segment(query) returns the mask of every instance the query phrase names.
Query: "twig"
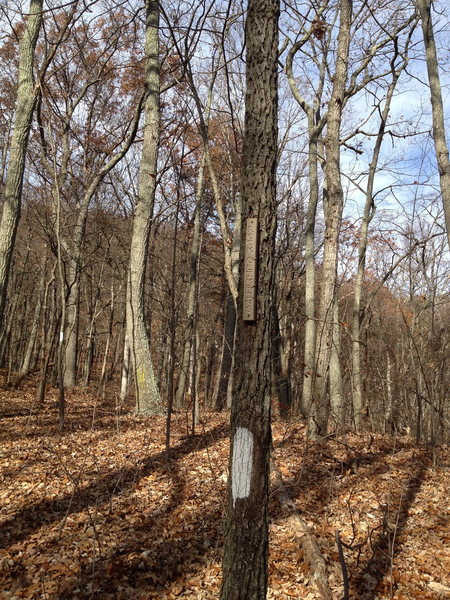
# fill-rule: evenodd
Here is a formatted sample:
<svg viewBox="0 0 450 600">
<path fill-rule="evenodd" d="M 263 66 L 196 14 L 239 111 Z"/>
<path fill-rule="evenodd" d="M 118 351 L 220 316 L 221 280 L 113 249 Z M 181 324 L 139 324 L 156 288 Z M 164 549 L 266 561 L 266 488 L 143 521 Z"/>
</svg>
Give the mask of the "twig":
<svg viewBox="0 0 450 600">
<path fill-rule="evenodd" d="M 345 560 L 342 544 L 339 533 L 339 530 L 336 530 L 335 535 L 336 542 L 338 550 L 339 558 L 342 574 L 344 590 L 344 595 L 342 600 L 349 600 L 349 585 L 348 572 Z"/>
</svg>

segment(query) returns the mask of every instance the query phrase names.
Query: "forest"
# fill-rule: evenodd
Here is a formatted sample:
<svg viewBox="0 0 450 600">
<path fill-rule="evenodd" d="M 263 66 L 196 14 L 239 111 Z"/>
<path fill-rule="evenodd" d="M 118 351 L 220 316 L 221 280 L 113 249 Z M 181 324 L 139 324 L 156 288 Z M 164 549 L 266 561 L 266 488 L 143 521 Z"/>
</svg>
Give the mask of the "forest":
<svg viewBox="0 0 450 600">
<path fill-rule="evenodd" d="M 151 599 L 289 600 L 428 600 L 450 598 L 450 397 L 450 163 L 447 132 L 450 120 L 450 7 L 443 0 L 0 0 L 0 587 L 0 600 Z"/>
</svg>

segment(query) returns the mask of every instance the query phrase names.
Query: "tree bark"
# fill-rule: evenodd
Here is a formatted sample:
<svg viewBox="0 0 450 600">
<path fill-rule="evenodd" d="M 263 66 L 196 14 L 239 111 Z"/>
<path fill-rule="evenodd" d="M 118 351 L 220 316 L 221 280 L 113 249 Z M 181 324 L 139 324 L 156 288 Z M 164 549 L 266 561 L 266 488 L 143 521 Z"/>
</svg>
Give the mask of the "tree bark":
<svg viewBox="0 0 450 600">
<path fill-rule="evenodd" d="M 446 225 L 448 243 L 450 248 L 450 163 L 448 146 L 446 141 L 445 130 L 444 112 L 438 62 L 437 52 L 434 37 L 433 27 L 431 15 L 431 0 L 416 0 L 416 4 L 421 18 L 424 42 L 426 54 L 426 61 L 430 90 L 431 103 L 432 107 L 433 135 L 440 180 L 440 184 Z"/>
<path fill-rule="evenodd" d="M 333 321 L 332 346 L 330 356 L 329 381 L 330 393 L 330 410 L 334 426 L 338 431 L 343 421 L 343 411 L 344 407 L 343 400 L 343 390 L 341 364 L 341 325 L 339 321 L 339 311 L 338 298 L 336 294 L 333 309 Z"/>
<path fill-rule="evenodd" d="M 38 333 L 39 323 L 41 316 L 42 306 L 45 302 L 46 288 L 45 274 L 47 261 L 47 255 L 44 254 L 42 262 L 42 269 L 33 318 L 31 329 L 29 333 L 26 349 L 20 370 L 20 374 L 23 376 L 27 375 L 30 370 L 32 363 L 32 359 Z"/>
<path fill-rule="evenodd" d="M 319 84 L 312 104 L 308 103 L 306 99 L 301 93 L 296 83 L 293 70 L 293 59 L 312 34 L 310 31 L 294 44 L 288 54 L 285 69 L 289 85 L 294 98 L 307 116 L 308 132 L 308 165 L 309 197 L 306 215 L 305 246 L 305 314 L 304 369 L 302 387 L 302 394 L 297 395 L 295 410 L 307 418 L 310 412 L 315 375 L 316 361 L 315 278 L 315 229 L 317 208 L 319 199 L 319 174 L 318 170 L 319 148 L 324 144 L 319 142 L 319 137 L 326 123 L 326 117 L 321 116 L 321 110 L 326 70 L 326 52 L 324 52 L 322 61 L 319 68 Z"/>
<path fill-rule="evenodd" d="M 217 378 L 216 387 L 214 394 L 214 409 L 218 411 L 223 410 L 227 403 L 227 396 L 232 366 L 232 360 L 234 345 L 236 317 L 236 307 L 233 298 L 230 293 L 227 293 L 225 303 L 224 327 L 220 365 Z"/>
<path fill-rule="evenodd" d="M 278 398 L 279 412 L 281 418 L 285 419 L 289 417 L 291 408 L 291 393 L 290 380 L 283 366 L 283 343 L 277 307 L 275 303 L 272 308 L 272 322 L 273 328 L 272 351 L 272 368 L 276 393 Z"/>
<path fill-rule="evenodd" d="M 266 598 L 268 571 L 268 500 L 270 443 L 271 342 L 272 338 L 271 314 L 274 290 L 274 263 L 276 215 L 277 101 L 278 22 L 279 0 L 249 0 L 246 28 L 247 60 L 245 132 L 244 136 L 242 190 L 243 223 L 249 218 L 256 218 L 259 231 L 259 266 L 257 275 L 256 322 L 243 321 L 244 269 L 244 251 L 246 243 L 246 228 L 242 229 L 241 257 L 238 302 L 236 346 L 231 424 L 230 474 L 229 480 L 221 600 L 262 600 Z"/>
<path fill-rule="evenodd" d="M 202 228 L 201 203 L 203 188 L 205 161 L 205 155 L 203 154 L 201 160 L 197 181 L 196 198 L 196 204 L 194 218 L 194 226 L 192 239 L 189 281 L 187 315 L 187 319 L 186 334 L 181 362 L 175 401 L 175 406 L 180 408 L 183 404 L 191 359 L 191 352 L 193 345 L 193 338 L 196 334 L 195 329 L 195 317 L 198 298 L 199 281 L 200 259 L 202 240 Z"/>
<path fill-rule="evenodd" d="M 319 313 L 319 323 L 316 347 L 317 358 L 316 363 L 317 367 L 314 380 L 309 429 L 309 434 L 314 440 L 326 435 L 328 420 L 328 408 L 329 400 L 327 396 L 330 358 L 333 333 L 333 307 L 336 291 L 336 286 L 339 236 L 343 206 L 343 194 L 340 171 L 340 131 L 347 76 L 352 12 L 352 0 L 342 0 L 340 4 L 340 20 L 336 66 L 327 119 L 327 130 L 325 140 L 326 160 L 325 167 L 326 193 L 324 197 L 325 230 Z"/>
<path fill-rule="evenodd" d="M 5 185 L 5 194 L 0 225 L 0 323 L 4 321 L 4 310 L 11 262 L 18 224 L 20 217 L 22 192 L 26 153 L 31 124 L 36 102 L 36 96 L 34 88 L 34 54 L 42 19 L 43 0 L 30 0 L 29 16 L 20 42 L 17 96 L 14 128 L 12 136 L 10 153 Z"/>
<path fill-rule="evenodd" d="M 145 50 L 146 54 L 145 83 L 146 90 L 144 135 L 139 184 L 139 197 L 135 209 L 130 254 L 129 277 L 129 301 L 127 305 L 127 333 L 131 348 L 136 395 L 136 410 L 138 414 L 162 414 L 163 408 L 155 378 L 150 347 L 150 340 L 146 322 L 144 286 L 148 252 L 150 228 L 153 215 L 160 127 L 160 76 L 159 53 L 159 7 L 156 1 L 146 0 L 146 33 Z"/>
</svg>

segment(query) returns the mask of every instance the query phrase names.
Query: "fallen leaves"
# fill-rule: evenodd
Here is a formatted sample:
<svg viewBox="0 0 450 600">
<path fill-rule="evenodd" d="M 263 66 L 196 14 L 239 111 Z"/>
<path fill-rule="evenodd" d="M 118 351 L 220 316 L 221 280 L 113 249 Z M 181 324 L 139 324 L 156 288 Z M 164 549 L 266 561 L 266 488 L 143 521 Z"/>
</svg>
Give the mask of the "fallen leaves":
<svg viewBox="0 0 450 600">
<path fill-rule="evenodd" d="M 69 401 L 68 430 L 60 436 L 55 426 L 57 419 L 52 407 L 37 416 L 23 410 L 20 398 L 9 399 L 8 418 L 1 423 L 3 443 L 0 453 L 0 500 L 3 537 L 0 541 L 0 599 L 67 600 L 80 598 L 159 600 L 178 598 L 216 600 L 221 579 L 222 521 L 225 505 L 228 456 L 227 415 L 205 414 L 196 436 L 187 435 L 184 414 L 174 418 L 172 455 L 167 469 L 164 450 L 164 418 L 141 419 L 124 410 L 119 420 L 111 408 L 86 395 L 75 396 Z M 322 446 L 306 443 L 303 425 L 275 423 L 273 436 L 277 463 L 296 506 L 315 535 L 329 566 L 330 584 L 336 598 L 342 597 L 342 580 L 334 544 L 334 531 L 340 529 L 349 571 L 352 599 L 401 600 L 447 598 L 450 586 L 448 471 L 430 468 L 426 450 L 406 441 L 400 446 L 388 437 L 378 436 L 369 445 L 364 436 L 346 436 L 345 443 L 352 450 L 332 439 Z M 280 510 L 275 492 L 271 494 L 270 569 L 268 599 L 317 598 L 297 539 L 289 524 L 289 516 Z M 358 468 L 354 471 L 346 466 L 358 457 Z"/>
</svg>

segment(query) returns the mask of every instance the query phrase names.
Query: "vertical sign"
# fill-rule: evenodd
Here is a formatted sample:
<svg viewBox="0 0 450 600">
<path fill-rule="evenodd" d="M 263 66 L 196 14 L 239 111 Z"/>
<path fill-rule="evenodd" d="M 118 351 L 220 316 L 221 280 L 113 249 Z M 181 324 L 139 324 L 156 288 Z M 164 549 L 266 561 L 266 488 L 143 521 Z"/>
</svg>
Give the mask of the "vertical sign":
<svg viewBox="0 0 450 600">
<path fill-rule="evenodd" d="M 258 219 L 253 217 L 246 220 L 246 237 L 244 263 L 244 280 L 243 303 L 243 320 L 251 322 L 256 320 L 257 275 L 258 251 Z"/>
</svg>

